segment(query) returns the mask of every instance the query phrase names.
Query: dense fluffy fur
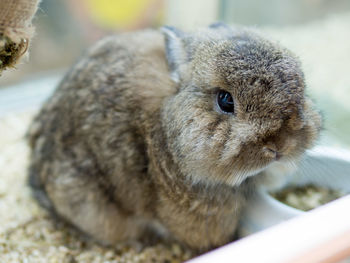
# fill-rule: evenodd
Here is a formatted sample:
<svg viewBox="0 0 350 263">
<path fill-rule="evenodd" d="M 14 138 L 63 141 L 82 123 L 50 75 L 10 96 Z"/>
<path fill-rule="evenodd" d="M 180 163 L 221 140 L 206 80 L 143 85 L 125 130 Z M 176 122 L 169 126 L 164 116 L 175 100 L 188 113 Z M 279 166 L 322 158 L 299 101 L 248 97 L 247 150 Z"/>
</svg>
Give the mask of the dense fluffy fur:
<svg viewBox="0 0 350 263">
<path fill-rule="evenodd" d="M 304 94 L 304 79 L 297 60 L 290 52 L 248 30 L 232 29 L 225 26 L 217 25 L 191 33 L 184 33 L 169 27 L 159 31 L 146 31 L 122 34 L 104 39 L 91 49 L 70 71 L 36 117 L 29 132 L 32 155 L 30 171 L 30 181 L 35 195 L 42 204 L 101 242 L 111 245 L 119 241 L 142 239 L 148 233 L 156 232 L 170 238 L 174 238 L 194 249 L 205 250 L 228 243 L 232 238 L 248 191 L 256 178 L 271 164 L 277 162 L 282 163 L 295 161 L 317 138 L 321 123 L 320 117 Z M 235 115 L 221 113 L 216 102 L 216 94 L 220 88 L 233 94 L 235 106 Z"/>
</svg>

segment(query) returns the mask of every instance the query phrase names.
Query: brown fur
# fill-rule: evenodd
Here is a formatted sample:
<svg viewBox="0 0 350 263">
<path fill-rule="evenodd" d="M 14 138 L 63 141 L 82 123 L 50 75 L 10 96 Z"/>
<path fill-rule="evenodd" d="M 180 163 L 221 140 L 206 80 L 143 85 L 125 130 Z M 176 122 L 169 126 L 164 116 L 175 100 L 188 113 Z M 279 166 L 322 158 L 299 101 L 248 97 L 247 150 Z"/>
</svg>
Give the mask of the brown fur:
<svg viewBox="0 0 350 263">
<path fill-rule="evenodd" d="M 103 40 L 90 50 L 70 71 L 36 117 L 29 132 L 32 151 L 30 174 L 30 183 L 34 189 L 34 193 L 41 203 L 101 242 L 111 244 L 121 241 L 141 239 L 151 230 L 167 237 L 174 238 L 194 249 L 205 250 L 225 244 L 232 239 L 247 192 L 253 190 L 255 177 L 276 159 L 269 149 L 273 149 L 283 155 L 279 162 L 289 162 L 297 159 L 304 150 L 312 145 L 318 135 L 321 123 L 320 117 L 304 94 L 304 80 L 298 62 L 290 52 L 248 30 L 233 29 L 216 26 L 191 33 L 181 33 L 168 29 L 164 29 L 165 41 L 162 32 L 150 30 L 113 36 Z M 235 103 L 235 115 L 221 113 L 216 103 L 216 94 L 219 89 L 227 90 L 233 95 Z"/>
</svg>

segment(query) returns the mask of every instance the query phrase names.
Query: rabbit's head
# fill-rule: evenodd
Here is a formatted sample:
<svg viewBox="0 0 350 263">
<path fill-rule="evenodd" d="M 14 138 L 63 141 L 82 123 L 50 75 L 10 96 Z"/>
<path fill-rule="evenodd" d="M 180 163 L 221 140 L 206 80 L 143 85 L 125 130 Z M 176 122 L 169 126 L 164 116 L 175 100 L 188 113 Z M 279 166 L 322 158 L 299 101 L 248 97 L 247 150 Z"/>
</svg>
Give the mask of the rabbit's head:
<svg viewBox="0 0 350 263">
<path fill-rule="evenodd" d="M 164 101 L 162 112 L 162 123 L 167 143 L 166 147 L 171 154 L 173 162 L 177 164 L 182 173 L 192 179 L 193 183 L 200 182 L 210 184 L 216 183 L 221 184 L 238 185 L 248 177 L 258 174 L 274 162 L 294 162 L 307 148 L 311 147 L 317 138 L 321 127 L 321 118 L 318 112 L 314 110 L 311 102 L 304 94 L 305 84 L 299 62 L 290 52 L 274 43 L 267 41 L 257 34 L 245 29 L 236 29 L 218 24 L 194 33 L 184 33 L 174 28 L 164 26 L 162 30 L 165 37 L 166 55 L 172 79 L 177 83 L 177 92 Z"/>
</svg>

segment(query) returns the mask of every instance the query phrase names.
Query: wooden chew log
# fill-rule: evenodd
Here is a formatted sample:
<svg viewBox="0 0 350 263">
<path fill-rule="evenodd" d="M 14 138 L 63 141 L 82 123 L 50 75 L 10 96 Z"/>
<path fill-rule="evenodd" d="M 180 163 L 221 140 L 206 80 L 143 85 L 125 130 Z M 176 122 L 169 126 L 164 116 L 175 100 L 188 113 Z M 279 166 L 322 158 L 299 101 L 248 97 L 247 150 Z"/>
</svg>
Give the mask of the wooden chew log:
<svg viewBox="0 0 350 263">
<path fill-rule="evenodd" d="M 34 32 L 34 28 L 32 25 L 32 19 L 37 9 L 40 0 L 0 0 L 0 72 L 9 67 L 14 66 L 27 50 L 29 42 Z"/>
</svg>

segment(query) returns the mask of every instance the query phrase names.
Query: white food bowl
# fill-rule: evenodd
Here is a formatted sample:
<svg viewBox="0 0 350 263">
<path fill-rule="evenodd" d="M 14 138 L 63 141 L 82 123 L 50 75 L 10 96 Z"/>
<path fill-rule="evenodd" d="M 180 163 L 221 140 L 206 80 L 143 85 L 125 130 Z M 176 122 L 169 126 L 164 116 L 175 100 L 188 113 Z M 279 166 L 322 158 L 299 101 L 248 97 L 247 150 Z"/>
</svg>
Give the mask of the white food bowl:
<svg viewBox="0 0 350 263">
<path fill-rule="evenodd" d="M 297 171 L 288 177 L 287 185 L 296 185 L 300 186 L 310 184 L 327 188 L 338 189 L 348 193 L 350 192 L 350 152 L 345 150 L 338 150 L 333 148 L 320 147 L 307 151 Z M 267 228 L 299 215 L 307 213 L 303 211 L 289 206 L 275 199 L 264 189 L 259 189 L 257 193 L 252 199 L 248 201 L 242 216 L 239 227 L 238 232 L 239 237 L 243 237 Z"/>
</svg>

